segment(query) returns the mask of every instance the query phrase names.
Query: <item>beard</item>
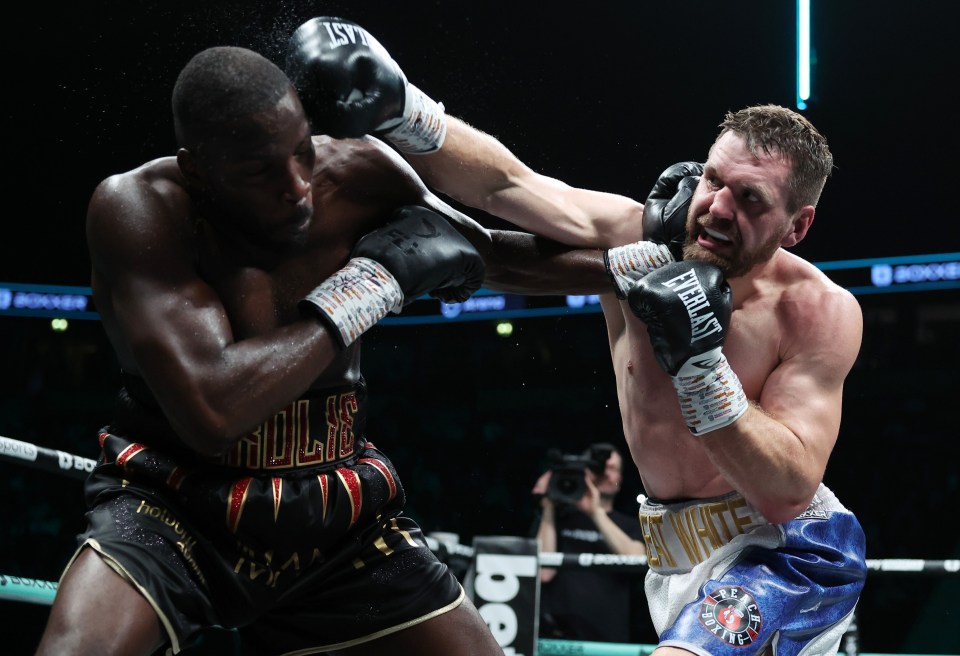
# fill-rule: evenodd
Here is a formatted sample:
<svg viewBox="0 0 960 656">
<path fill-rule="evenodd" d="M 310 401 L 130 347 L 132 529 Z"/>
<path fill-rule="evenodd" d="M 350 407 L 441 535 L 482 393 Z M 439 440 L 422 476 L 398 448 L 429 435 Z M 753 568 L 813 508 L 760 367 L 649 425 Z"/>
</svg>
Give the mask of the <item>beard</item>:
<svg viewBox="0 0 960 656">
<path fill-rule="evenodd" d="M 730 244 L 735 247 L 732 256 L 724 256 L 700 246 L 697 240 L 700 225 L 710 224 L 709 215 L 704 215 L 698 218 L 691 218 L 688 227 L 686 240 L 683 247 L 683 260 L 694 260 L 703 261 L 718 267 L 727 279 L 740 277 L 745 275 L 757 265 L 770 260 L 779 248 L 783 236 L 773 235 L 766 241 L 752 251 L 743 250 L 736 239 Z"/>
</svg>

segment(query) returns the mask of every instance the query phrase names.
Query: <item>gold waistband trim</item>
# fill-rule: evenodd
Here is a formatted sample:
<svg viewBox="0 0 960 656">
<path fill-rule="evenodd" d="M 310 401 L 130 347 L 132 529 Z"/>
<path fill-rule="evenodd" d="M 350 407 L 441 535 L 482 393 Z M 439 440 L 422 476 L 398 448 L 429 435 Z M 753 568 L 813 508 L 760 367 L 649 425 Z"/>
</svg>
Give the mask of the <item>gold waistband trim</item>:
<svg viewBox="0 0 960 656">
<path fill-rule="evenodd" d="M 646 500 L 639 510 L 639 518 L 647 551 L 648 564 L 654 571 L 669 572 L 686 571 L 705 560 L 714 552 L 727 544 L 736 537 L 753 531 L 770 523 L 737 492 L 717 498 L 665 505 Z"/>
</svg>

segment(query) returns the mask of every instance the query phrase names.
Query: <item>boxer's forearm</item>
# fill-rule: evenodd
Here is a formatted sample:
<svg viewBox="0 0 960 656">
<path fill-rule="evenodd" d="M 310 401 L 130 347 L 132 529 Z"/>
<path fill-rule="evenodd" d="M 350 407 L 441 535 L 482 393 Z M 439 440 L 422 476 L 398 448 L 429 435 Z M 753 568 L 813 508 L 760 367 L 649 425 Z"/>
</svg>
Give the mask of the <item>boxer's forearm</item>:
<svg viewBox="0 0 960 656">
<path fill-rule="evenodd" d="M 485 256 L 487 268 L 483 287 L 497 291 L 540 295 L 587 294 L 600 294 L 613 292 L 614 288 L 604 266 L 602 251 L 594 249 L 576 249 L 527 233 L 494 230 L 490 232 L 492 239 L 492 248 Z"/>
<path fill-rule="evenodd" d="M 521 228 L 563 243 L 584 247 L 602 248 L 618 245 L 641 239 L 643 205 L 625 196 L 573 187 L 560 180 L 534 172 L 499 141 L 455 118 L 448 116 L 448 127 L 443 146 L 439 151 L 426 155 L 407 156 L 408 161 L 429 186 L 465 205 L 476 208 L 511 222 Z"/>
<path fill-rule="evenodd" d="M 794 518 L 807 508 L 823 476 L 825 465 L 811 447 L 780 422 L 766 414 L 758 405 L 751 403 L 746 413 L 730 425 L 712 432 L 700 439 L 711 460 L 729 483 L 772 523 L 780 523 Z"/>
</svg>

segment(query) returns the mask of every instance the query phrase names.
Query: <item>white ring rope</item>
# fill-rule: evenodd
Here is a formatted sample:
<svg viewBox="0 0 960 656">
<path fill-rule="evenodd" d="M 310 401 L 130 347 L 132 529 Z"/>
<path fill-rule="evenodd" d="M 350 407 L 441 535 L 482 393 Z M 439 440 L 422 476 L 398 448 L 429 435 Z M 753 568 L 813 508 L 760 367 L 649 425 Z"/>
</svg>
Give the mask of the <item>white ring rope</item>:
<svg viewBox="0 0 960 656">
<path fill-rule="evenodd" d="M 0 436 L 0 459 L 79 479 L 85 479 L 95 466 L 95 460 L 56 450 L 37 446 L 31 443 Z M 615 554 L 541 552 L 538 556 L 540 565 L 551 567 L 575 567 L 636 572 L 647 571 L 647 557 Z M 957 575 L 960 571 L 960 559 L 940 560 L 895 558 L 891 559 L 866 559 L 866 565 L 870 573 Z M 0 600 L 9 600 L 48 605 L 52 604 L 58 586 L 57 582 L 0 574 Z M 454 542 L 441 541 L 426 535 L 427 546 L 442 558 L 452 556 L 473 558 L 474 548 Z"/>
<path fill-rule="evenodd" d="M 49 472 L 58 473 L 74 478 L 85 479 L 95 466 L 96 461 L 61 451 L 37 446 L 27 442 L 17 440 L 0 435 L 0 459 L 23 464 Z"/>
</svg>

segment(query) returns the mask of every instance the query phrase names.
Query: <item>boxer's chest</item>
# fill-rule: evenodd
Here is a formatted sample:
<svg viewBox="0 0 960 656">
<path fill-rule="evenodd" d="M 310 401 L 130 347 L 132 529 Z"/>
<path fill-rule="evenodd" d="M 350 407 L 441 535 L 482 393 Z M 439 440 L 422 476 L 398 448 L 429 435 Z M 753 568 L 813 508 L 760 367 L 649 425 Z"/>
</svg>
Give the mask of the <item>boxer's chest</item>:
<svg viewBox="0 0 960 656">
<path fill-rule="evenodd" d="M 312 241 L 306 247 L 287 254 L 278 261 L 265 263 L 246 263 L 234 253 L 216 248 L 208 248 L 202 255 L 199 263 L 200 275 L 214 290 L 227 314 L 236 339 L 244 339 L 267 333 L 291 322 L 299 316 L 298 303 L 308 293 L 348 261 L 353 239 L 345 236 Z"/>
<path fill-rule="evenodd" d="M 758 399 L 763 386 L 770 374 L 780 361 L 780 349 L 783 331 L 771 306 L 765 303 L 755 303 L 733 313 L 723 348 L 724 354 L 740 380 L 749 399 Z M 633 316 L 625 316 L 631 335 L 629 354 L 630 358 L 626 372 L 647 402 L 645 406 L 656 412 L 666 403 L 675 402 L 676 391 L 666 380 L 666 375 L 657 362 L 644 323 Z"/>
</svg>

